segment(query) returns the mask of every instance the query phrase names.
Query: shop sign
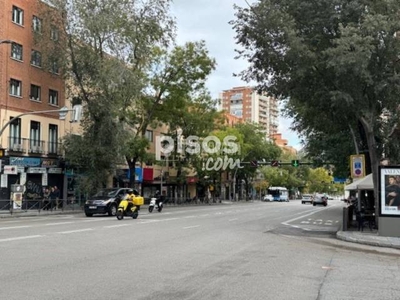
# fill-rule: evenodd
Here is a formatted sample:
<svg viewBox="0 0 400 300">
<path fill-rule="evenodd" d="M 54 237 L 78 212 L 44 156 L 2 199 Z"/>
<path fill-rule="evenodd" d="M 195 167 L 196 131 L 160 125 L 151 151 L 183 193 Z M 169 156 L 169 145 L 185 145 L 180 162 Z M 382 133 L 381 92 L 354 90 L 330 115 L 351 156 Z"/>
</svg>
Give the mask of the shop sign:
<svg viewBox="0 0 400 300">
<path fill-rule="evenodd" d="M 17 166 L 13 165 L 5 165 L 4 168 L 4 172 L 2 173 L 7 174 L 14 175 L 18 174 L 18 170 Z"/>
<path fill-rule="evenodd" d="M 6 174 L 1 174 L 1 184 L 0 186 L 3 188 L 7 188 L 8 186 L 8 175 Z"/>
<path fill-rule="evenodd" d="M 42 186 L 47 186 L 48 184 L 48 175 L 47 173 L 43 173 L 42 176 Z"/>
<path fill-rule="evenodd" d="M 29 167 L 27 173 L 35 173 L 42 174 L 47 173 L 46 170 L 46 168 L 36 167 Z"/>
<path fill-rule="evenodd" d="M 22 157 L 10 157 L 10 165 L 22 166 L 35 167 L 40 166 L 41 164 L 41 160 L 40 158 Z"/>
<path fill-rule="evenodd" d="M 42 159 L 41 166 L 44 167 L 57 167 L 58 165 L 58 161 L 53 159 Z"/>
<path fill-rule="evenodd" d="M 54 167 L 50 168 L 49 167 L 48 172 L 50 174 L 62 174 L 62 168 L 52 168 Z"/>
</svg>

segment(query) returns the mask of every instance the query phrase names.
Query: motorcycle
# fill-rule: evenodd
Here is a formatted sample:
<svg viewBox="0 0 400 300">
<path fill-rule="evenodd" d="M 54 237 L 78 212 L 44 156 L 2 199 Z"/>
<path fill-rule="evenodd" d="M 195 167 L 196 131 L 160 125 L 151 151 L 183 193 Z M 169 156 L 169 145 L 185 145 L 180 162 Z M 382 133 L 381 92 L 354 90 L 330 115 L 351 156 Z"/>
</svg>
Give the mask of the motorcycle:
<svg viewBox="0 0 400 300">
<path fill-rule="evenodd" d="M 143 197 L 137 196 L 135 196 L 133 200 L 134 201 L 130 201 L 129 202 L 128 197 L 126 197 L 120 201 L 117 212 L 116 211 L 116 216 L 118 220 L 122 220 L 125 216 L 134 218 L 132 219 L 137 219 L 139 214 L 141 204 L 142 206 L 144 201 Z"/>
<path fill-rule="evenodd" d="M 152 197 L 150 201 L 150 203 L 148 209 L 149 213 L 150 213 L 155 209 L 157 209 L 159 213 L 160 212 L 161 212 L 163 208 L 163 204 L 162 200 L 158 197 Z"/>
</svg>

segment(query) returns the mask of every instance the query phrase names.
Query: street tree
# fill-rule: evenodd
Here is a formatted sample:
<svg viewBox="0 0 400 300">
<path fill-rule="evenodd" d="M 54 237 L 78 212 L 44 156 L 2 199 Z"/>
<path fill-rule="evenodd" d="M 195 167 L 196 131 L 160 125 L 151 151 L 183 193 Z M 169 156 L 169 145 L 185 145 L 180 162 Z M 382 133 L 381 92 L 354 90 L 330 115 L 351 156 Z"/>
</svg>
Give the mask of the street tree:
<svg viewBox="0 0 400 300">
<path fill-rule="evenodd" d="M 400 47 L 398 14 L 400 10 L 400 2 L 389 0 L 378 1 L 364 0 L 349 1 L 345 0 L 322 0 L 317 2 L 308 0 L 259 0 L 250 7 L 242 8 L 237 7 L 236 18 L 232 23 L 237 35 L 237 41 L 243 48 L 238 54 L 250 61 L 250 67 L 242 73 L 244 79 L 257 81 L 259 90 L 268 92 L 280 98 L 299 103 L 293 107 L 306 110 L 318 108 L 321 113 L 315 115 L 315 119 L 338 118 L 351 125 L 359 123 L 364 131 L 372 167 L 375 186 L 378 186 L 377 170 L 381 154 L 378 141 L 392 142 L 381 136 L 387 123 L 382 117 L 385 112 L 389 120 L 397 117 L 395 113 L 398 106 L 398 97 L 400 86 L 399 72 L 400 68 L 398 55 Z M 378 189 L 375 193 L 376 209 L 378 210 Z"/>
</svg>

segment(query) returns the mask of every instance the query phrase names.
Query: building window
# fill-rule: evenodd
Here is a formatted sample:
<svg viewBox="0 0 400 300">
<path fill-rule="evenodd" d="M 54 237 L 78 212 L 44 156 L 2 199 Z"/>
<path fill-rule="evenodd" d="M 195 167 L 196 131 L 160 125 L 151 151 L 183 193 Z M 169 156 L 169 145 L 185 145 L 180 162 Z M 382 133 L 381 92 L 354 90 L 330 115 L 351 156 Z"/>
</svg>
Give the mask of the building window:
<svg viewBox="0 0 400 300">
<path fill-rule="evenodd" d="M 40 123 L 35 121 L 31 121 L 30 138 L 30 149 L 34 149 L 38 147 L 40 147 Z"/>
<path fill-rule="evenodd" d="M 18 80 L 14 79 L 10 79 L 10 95 L 15 96 L 21 97 L 22 95 L 22 82 Z"/>
<path fill-rule="evenodd" d="M 51 153 L 57 153 L 58 139 L 58 126 L 56 125 L 50 124 L 49 127 L 49 133 L 48 148 L 48 152 Z"/>
<path fill-rule="evenodd" d="M 55 74 L 59 74 L 59 66 L 57 61 L 53 61 L 51 64 L 51 72 Z"/>
<path fill-rule="evenodd" d="M 17 24 L 22 25 L 23 25 L 23 14 L 24 14 L 23 10 L 15 6 L 13 6 L 12 13 L 12 21 Z"/>
<path fill-rule="evenodd" d="M 10 123 L 10 131 L 9 144 L 9 148 L 15 150 L 20 149 L 22 148 L 21 133 L 21 119 L 19 118 L 17 118 Z M 14 118 L 12 117 L 10 117 L 10 120 Z"/>
<path fill-rule="evenodd" d="M 150 130 L 146 130 L 145 137 L 150 141 L 148 142 L 153 142 L 153 131 Z"/>
<path fill-rule="evenodd" d="M 33 31 L 37 33 L 41 33 L 42 29 L 42 20 L 36 16 L 33 16 L 32 23 L 32 25 Z"/>
<path fill-rule="evenodd" d="M 56 105 L 58 105 L 58 91 L 52 90 L 50 88 L 49 93 L 49 104 Z"/>
<path fill-rule="evenodd" d="M 12 43 L 11 49 L 12 49 L 11 53 L 11 57 L 14 59 L 22 61 L 23 57 L 23 49 L 22 45 L 16 43 Z"/>
<path fill-rule="evenodd" d="M 50 39 L 54 41 L 58 41 L 59 37 L 59 32 L 57 28 L 53 26 L 51 28 L 50 35 Z"/>
<path fill-rule="evenodd" d="M 36 101 L 40 101 L 41 87 L 36 85 L 31 84 L 30 97 L 30 99 Z"/>
<path fill-rule="evenodd" d="M 42 66 L 41 53 L 39 51 L 33 50 L 31 52 L 31 64 L 35 66 L 40 67 Z"/>
</svg>

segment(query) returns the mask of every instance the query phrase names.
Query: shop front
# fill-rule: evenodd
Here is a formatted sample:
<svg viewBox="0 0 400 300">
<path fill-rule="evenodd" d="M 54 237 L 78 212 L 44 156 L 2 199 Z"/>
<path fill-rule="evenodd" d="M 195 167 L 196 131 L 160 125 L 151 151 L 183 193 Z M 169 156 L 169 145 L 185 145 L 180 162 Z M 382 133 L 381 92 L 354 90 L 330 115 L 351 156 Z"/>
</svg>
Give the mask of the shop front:
<svg viewBox="0 0 400 300">
<path fill-rule="evenodd" d="M 11 194 L 11 185 L 18 184 L 24 186 L 24 202 L 23 209 L 39 208 L 39 202 L 43 197 L 44 188 L 57 187 L 60 191 L 60 198 L 63 198 L 64 182 L 64 178 L 63 169 L 59 165 L 58 159 L 39 158 L 29 157 L 8 157 L 10 158 L 3 159 L 4 167 L 1 177 L 0 209 L 10 209 L 9 201 Z"/>
</svg>

